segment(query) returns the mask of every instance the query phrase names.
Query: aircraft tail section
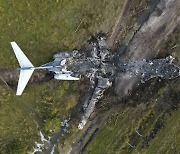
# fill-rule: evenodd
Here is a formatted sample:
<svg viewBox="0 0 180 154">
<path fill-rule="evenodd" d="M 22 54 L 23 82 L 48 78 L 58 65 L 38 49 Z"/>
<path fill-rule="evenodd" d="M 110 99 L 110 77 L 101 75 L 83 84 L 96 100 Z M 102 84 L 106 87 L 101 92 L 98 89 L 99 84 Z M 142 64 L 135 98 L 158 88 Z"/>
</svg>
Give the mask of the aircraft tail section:
<svg viewBox="0 0 180 154">
<path fill-rule="evenodd" d="M 27 84 L 34 70 L 35 69 L 31 69 L 31 67 L 35 67 L 32 64 L 23 52 L 16 43 L 17 42 L 11 42 L 11 45 L 13 49 L 15 54 L 20 66 L 23 69 L 20 69 L 20 74 L 18 84 L 16 95 L 21 95 Z"/>
<path fill-rule="evenodd" d="M 23 52 L 16 43 L 17 42 L 11 42 L 11 45 L 13 49 L 17 59 L 21 68 L 26 67 L 34 67 L 32 64 Z"/>
<path fill-rule="evenodd" d="M 34 70 L 20 70 L 20 74 L 18 84 L 16 95 L 21 95 L 27 84 Z"/>
</svg>

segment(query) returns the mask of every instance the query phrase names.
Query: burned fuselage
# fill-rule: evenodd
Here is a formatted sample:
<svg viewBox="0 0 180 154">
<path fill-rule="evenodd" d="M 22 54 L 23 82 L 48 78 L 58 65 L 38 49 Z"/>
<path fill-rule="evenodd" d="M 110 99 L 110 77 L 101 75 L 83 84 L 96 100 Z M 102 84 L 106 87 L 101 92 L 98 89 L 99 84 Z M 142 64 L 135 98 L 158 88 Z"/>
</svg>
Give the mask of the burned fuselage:
<svg viewBox="0 0 180 154">
<path fill-rule="evenodd" d="M 145 60 L 146 59 L 138 60 L 126 60 L 120 57 L 114 53 L 110 51 L 106 43 L 105 37 L 97 37 L 89 43 L 90 47 L 88 51 L 79 51 L 77 50 L 61 52 L 53 55 L 54 61 L 42 66 L 50 65 L 55 67 L 47 69 L 55 73 L 54 78 L 59 79 L 59 76 L 62 80 L 62 77 L 70 80 L 74 80 L 79 79 L 84 77 L 90 79 L 91 85 L 91 91 L 93 91 L 91 97 L 87 97 L 82 108 L 83 108 L 84 113 L 78 126 L 79 129 L 82 129 L 86 123 L 89 117 L 93 111 L 95 107 L 96 102 L 103 96 L 103 92 L 112 85 L 112 83 L 117 75 L 122 74 L 122 77 L 125 77 L 129 79 L 136 77 L 141 81 L 144 82 L 150 79 L 155 77 L 159 77 L 165 79 L 172 79 L 178 77 L 180 74 L 180 68 L 172 63 L 173 58 L 171 56 L 167 58 L 163 59 Z"/>
<path fill-rule="evenodd" d="M 166 79 L 171 79 L 180 76 L 180 68 L 172 63 L 173 58 L 170 56 L 164 59 L 144 60 L 146 59 L 138 60 L 124 60 L 119 58 L 117 62 L 117 54 L 110 52 L 104 37 L 98 37 L 90 42 L 91 48 L 90 52 L 81 52 L 77 50 L 60 52 L 53 55 L 54 61 L 41 66 L 55 66 L 47 69 L 55 73 L 55 78 L 57 78 L 59 74 L 68 74 L 72 77 L 79 78 L 86 77 L 92 79 L 101 77 L 104 78 L 108 78 L 112 82 L 117 73 L 127 74 L 128 77 L 135 76 L 141 78 L 145 81 L 150 79 L 154 77 L 160 77 Z"/>
</svg>

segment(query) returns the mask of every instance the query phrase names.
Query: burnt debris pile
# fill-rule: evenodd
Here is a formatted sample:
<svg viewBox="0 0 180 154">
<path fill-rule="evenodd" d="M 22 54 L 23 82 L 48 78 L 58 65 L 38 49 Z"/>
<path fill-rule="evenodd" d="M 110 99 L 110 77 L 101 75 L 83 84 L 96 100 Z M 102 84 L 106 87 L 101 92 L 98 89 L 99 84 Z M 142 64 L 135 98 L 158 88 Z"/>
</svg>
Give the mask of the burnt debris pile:
<svg viewBox="0 0 180 154">
<path fill-rule="evenodd" d="M 128 60 L 124 58 L 119 57 L 116 53 L 111 52 L 106 42 L 106 38 L 103 36 L 95 36 L 89 43 L 89 52 L 85 51 L 79 51 L 77 50 L 64 52 L 64 55 L 67 55 L 66 59 L 65 66 L 64 66 L 66 70 L 72 72 L 71 76 L 85 78 L 89 78 L 91 85 L 91 90 L 92 92 L 90 97 L 87 97 L 83 104 L 83 114 L 80 122 L 78 126 L 79 130 L 83 128 L 91 114 L 94 110 L 96 104 L 103 95 L 104 91 L 111 86 L 117 75 L 117 74 L 124 78 L 131 79 L 136 78 L 143 83 L 148 80 L 155 77 L 159 77 L 165 79 L 172 79 L 180 76 L 180 67 L 179 67 L 172 63 L 173 59 L 171 56 L 163 59 L 145 60 L 147 59 L 137 60 Z M 53 56 L 57 58 L 58 54 L 59 55 L 63 53 L 58 53 Z"/>
<path fill-rule="evenodd" d="M 117 54 L 110 51 L 106 43 L 106 39 L 107 38 L 98 36 L 95 38 L 90 42 L 91 48 L 90 52 L 80 52 L 77 50 L 71 51 L 72 55 L 68 50 L 69 55 L 71 55 L 66 60 L 66 68 L 69 72 L 70 71 L 74 73 L 71 75 L 82 77 L 88 77 L 93 84 L 97 78 L 105 78 L 109 80 L 109 82 L 112 82 L 117 73 L 120 74 L 126 74 L 128 78 L 135 76 L 145 81 L 155 77 L 160 77 L 164 79 L 172 79 L 178 77 L 180 74 L 180 67 L 176 66 L 173 62 L 173 57 L 171 56 L 167 57 L 163 59 L 145 60 L 147 59 L 137 60 L 124 60 L 124 58 L 121 59 L 121 57 L 117 58 Z"/>
<path fill-rule="evenodd" d="M 122 68 L 125 70 L 125 74 L 130 77 L 136 76 L 142 80 L 140 81 L 144 81 L 144 82 L 150 79 L 155 77 L 159 77 L 163 79 L 172 79 L 178 77 L 180 74 L 180 68 L 172 63 L 173 59 L 170 55 L 169 57 L 168 57 L 164 59 L 156 59 L 149 61 L 145 60 L 145 59 L 137 61 L 129 61 L 128 63 L 124 63 L 124 66 L 120 66 L 119 69 L 123 69 Z"/>
</svg>

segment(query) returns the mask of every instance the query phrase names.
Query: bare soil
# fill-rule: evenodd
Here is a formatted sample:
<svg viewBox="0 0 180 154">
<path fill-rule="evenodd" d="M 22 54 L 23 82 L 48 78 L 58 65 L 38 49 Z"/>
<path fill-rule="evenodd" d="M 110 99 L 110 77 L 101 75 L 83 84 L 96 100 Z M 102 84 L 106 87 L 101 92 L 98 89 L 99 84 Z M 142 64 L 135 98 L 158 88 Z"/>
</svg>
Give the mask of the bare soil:
<svg viewBox="0 0 180 154">
<path fill-rule="evenodd" d="M 19 77 L 19 71 L 14 68 L 4 68 L 0 67 L 0 84 L 3 85 L 4 85 L 10 88 L 15 89 L 17 85 Z M 35 71 L 29 81 L 29 83 L 38 83 L 50 80 L 53 76 L 53 74 L 49 73 L 45 72 L 47 71 L 37 70 L 39 71 Z"/>
<path fill-rule="evenodd" d="M 162 43 L 167 40 L 168 37 L 180 23 L 180 1 L 176 0 L 172 0 L 168 1 L 164 0 L 161 0 L 159 4 L 157 6 L 154 12 L 150 15 L 149 19 L 145 22 L 139 30 L 133 37 L 126 49 L 123 56 L 124 59 L 132 59 L 136 60 L 145 59 L 152 59 L 157 55 L 161 48 Z M 115 91 L 119 98 L 121 98 L 127 95 L 138 83 L 138 79 L 136 78 L 132 78 L 128 79 L 124 76 L 117 76 L 115 82 Z"/>
</svg>

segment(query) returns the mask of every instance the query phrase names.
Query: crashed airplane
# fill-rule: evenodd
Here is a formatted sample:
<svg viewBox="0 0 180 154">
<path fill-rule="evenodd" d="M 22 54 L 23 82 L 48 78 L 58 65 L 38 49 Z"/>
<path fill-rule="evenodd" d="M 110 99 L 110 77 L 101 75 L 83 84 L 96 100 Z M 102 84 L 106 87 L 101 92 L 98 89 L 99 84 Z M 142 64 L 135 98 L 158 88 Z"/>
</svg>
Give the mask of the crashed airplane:
<svg viewBox="0 0 180 154">
<path fill-rule="evenodd" d="M 29 80 L 32 74 L 35 69 L 46 69 L 50 71 L 55 73 L 54 78 L 60 80 L 79 80 L 79 78 L 75 77 L 72 76 L 72 72 L 71 71 L 67 71 L 66 66 L 66 58 L 68 57 L 72 57 L 73 55 L 73 51 L 72 53 L 62 52 L 58 54 L 54 55 L 54 61 L 40 66 L 41 67 L 34 67 L 33 65 L 15 42 L 11 42 L 11 45 L 13 49 L 20 66 L 21 67 L 17 69 L 20 70 L 20 75 L 17 90 L 16 95 L 21 95 Z"/>
<path fill-rule="evenodd" d="M 127 77 L 136 76 L 140 77 L 144 81 L 148 80 L 154 77 L 158 77 L 170 79 L 174 78 L 180 75 L 180 68 L 172 63 L 173 58 L 170 56 L 165 59 L 157 59 L 150 61 L 146 61 L 145 59 L 138 61 L 121 61 L 117 63 L 115 59 L 118 55 L 110 53 L 104 37 L 97 37 L 97 39 L 91 42 L 92 46 L 92 51 L 89 53 L 80 53 L 78 50 L 61 52 L 53 55 L 54 61 L 42 65 L 38 67 L 34 67 L 33 65 L 15 42 L 11 42 L 12 47 L 20 66 L 19 71 L 20 69 L 20 75 L 16 95 L 21 95 L 29 80 L 32 74 L 35 69 L 45 69 L 49 71 L 54 72 L 54 78 L 60 80 L 78 80 L 82 77 L 86 77 L 90 78 L 90 82 L 94 82 L 96 78 L 101 79 L 103 83 L 101 86 L 106 87 L 110 86 L 116 73 L 122 72 L 127 74 Z"/>
<path fill-rule="evenodd" d="M 11 42 L 12 47 L 17 58 L 20 66 L 20 75 L 16 95 L 21 95 L 29 80 L 32 74 L 35 69 L 45 69 L 54 73 L 54 78 L 60 80 L 78 80 L 81 78 L 89 78 L 91 85 L 90 90 L 91 95 L 87 97 L 83 105 L 83 109 L 84 113 L 82 117 L 81 121 L 78 126 L 79 129 L 82 129 L 86 123 L 89 117 L 93 111 L 95 107 L 96 102 L 103 96 L 104 91 L 110 87 L 115 79 L 116 76 L 120 74 L 122 78 L 131 79 L 135 77 L 142 83 L 143 83 L 150 79 L 155 77 L 159 77 L 163 79 L 172 79 L 180 76 L 180 67 L 173 64 L 173 57 L 171 56 L 163 59 L 145 60 L 147 59 L 137 60 L 123 58 L 117 53 L 110 52 L 110 51 L 106 42 L 106 38 L 102 36 L 97 36 L 89 42 L 90 48 L 88 51 L 77 50 L 60 52 L 53 55 L 54 61 L 42 65 L 38 67 L 34 67 L 15 42 Z"/>
</svg>

